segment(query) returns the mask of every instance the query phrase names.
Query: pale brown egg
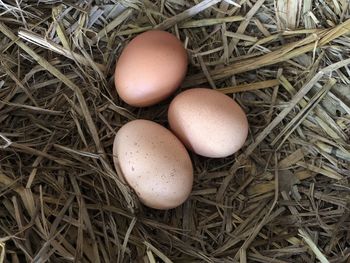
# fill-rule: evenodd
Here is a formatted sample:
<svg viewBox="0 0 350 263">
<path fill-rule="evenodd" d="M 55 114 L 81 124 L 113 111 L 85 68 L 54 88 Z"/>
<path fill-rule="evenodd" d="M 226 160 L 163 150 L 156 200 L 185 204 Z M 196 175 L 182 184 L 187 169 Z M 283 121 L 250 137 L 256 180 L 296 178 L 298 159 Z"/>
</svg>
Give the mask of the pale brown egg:
<svg viewBox="0 0 350 263">
<path fill-rule="evenodd" d="M 203 156 L 215 158 L 226 157 L 238 151 L 243 145 L 246 140 L 248 133 L 248 123 L 246 115 L 240 106 L 234 100 L 219 92 L 211 89 L 199 88 L 193 88 L 185 91 L 176 96 L 170 104 L 168 112 L 168 119 L 171 129 L 187 147 L 196 153 Z"/>
<path fill-rule="evenodd" d="M 164 127 L 154 122 L 146 120 L 135 120 L 126 124 L 118 131 L 114 141 L 113 152 L 115 165 L 120 167 L 125 180 L 135 191 L 142 203 L 152 208 L 159 209 L 168 209 L 176 207 L 180 205 L 189 197 L 193 183 L 193 169 L 190 157 L 184 145 L 179 141 L 177 137 Z"/>
<path fill-rule="evenodd" d="M 141 34 L 134 38 L 124 49 L 117 62 L 115 73 L 115 85 L 120 98 L 132 106 L 143 107 L 155 104 L 163 100 L 173 93 L 178 88 L 185 76 L 187 69 L 188 60 L 186 51 L 181 42 L 173 35 L 164 31 L 152 30 Z"/>
</svg>

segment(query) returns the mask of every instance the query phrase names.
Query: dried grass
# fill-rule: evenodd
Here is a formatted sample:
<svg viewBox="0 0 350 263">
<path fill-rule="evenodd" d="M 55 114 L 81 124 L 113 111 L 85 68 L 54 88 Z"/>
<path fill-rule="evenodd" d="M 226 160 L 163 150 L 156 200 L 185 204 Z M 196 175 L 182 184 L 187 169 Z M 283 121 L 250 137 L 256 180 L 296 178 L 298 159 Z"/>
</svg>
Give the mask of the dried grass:
<svg viewBox="0 0 350 263">
<path fill-rule="evenodd" d="M 350 257 L 349 239 L 350 113 L 350 6 L 348 0 L 313 1 L 261 0 L 220 1 L 216 0 L 194 1 L 105 1 L 65 3 L 58 1 L 41 1 L 37 5 L 27 1 L 0 1 L 0 262 L 258 262 L 348 262 Z M 111 147 L 115 133 L 124 123 L 136 118 L 147 118 L 166 125 L 166 111 L 169 100 L 153 107 L 142 109 L 132 108 L 119 100 L 113 85 L 113 72 L 116 58 L 132 37 L 151 28 L 166 29 L 178 36 L 188 49 L 190 60 L 189 73 L 181 89 L 206 84 L 236 99 L 248 114 L 250 125 L 249 138 L 240 152 L 226 159 L 209 159 L 192 155 L 195 168 L 195 182 L 192 195 L 184 205 L 169 211 L 157 211 L 141 206 L 133 192 L 119 179 L 112 165 Z"/>
</svg>

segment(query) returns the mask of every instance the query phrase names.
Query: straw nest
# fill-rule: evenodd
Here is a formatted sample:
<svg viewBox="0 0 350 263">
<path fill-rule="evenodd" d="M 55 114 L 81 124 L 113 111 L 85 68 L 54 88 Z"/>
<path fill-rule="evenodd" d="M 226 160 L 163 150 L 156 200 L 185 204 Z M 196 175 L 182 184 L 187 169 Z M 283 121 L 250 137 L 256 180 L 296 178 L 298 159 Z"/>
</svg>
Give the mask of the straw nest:
<svg viewBox="0 0 350 263">
<path fill-rule="evenodd" d="M 350 155 L 350 67 L 350 16 L 348 0 L 225 0 L 186 1 L 182 0 L 136 1 L 79 1 L 72 3 L 57 1 L 17 1 L 5 0 L 0 3 L 0 262 L 288 262 L 345 262 L 349 259 Z M 228 158 L 214 160 L 192 155 L 195 168 L 195 182 L 192 196 L 183 206 L 169 211 L 157 211 L 141 206 L 130 189 L 119 181 L 112 164 L 111 147 L 115 133 L 125 123 L 136 118 L 151 119 L 166 125 L 167 101 L 153 107 L 142 109 L 130 107 L 118 99 L 113 84 L 113 72 L 116 59 L 126 43 L 137 34 L 152 28 L 165 29 L 178 36 L 187 48 L 190 58 L 190 68 L 182 89 L 202 85 L 217 89 L 236 99 L 248 114 L 250 125 L 249 138 L 240 152 Z"/>
</svg>

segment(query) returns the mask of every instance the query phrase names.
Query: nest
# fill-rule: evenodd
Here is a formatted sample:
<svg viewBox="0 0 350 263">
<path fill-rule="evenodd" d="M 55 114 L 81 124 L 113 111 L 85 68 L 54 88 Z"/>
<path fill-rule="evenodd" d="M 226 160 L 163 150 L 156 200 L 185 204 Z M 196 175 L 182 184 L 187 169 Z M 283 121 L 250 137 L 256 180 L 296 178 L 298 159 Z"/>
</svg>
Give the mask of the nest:
<svg viewBox="0 0 350 263">
<path fill-rule="evenodd" d="M 347 262 L 350 254 L 349 234 L 350 118 L 350 9 L 348 0 L 273 0 L 136 1 L 38 1 L 5 1 L 0 2 L 0 262 L 258 262 Z M 122 125 L 133 119 L 144 118 L 166 125 L 166 112 L 169 100 L 148 108 L 133 108 L 120 101 L 115 91 L 113 77 L 115 62 L 123 48 L 135 35 L 153 28 L 165 29 L 176 35 L 186 46 L 190 59 L 189 73 L 180 90 L 201 85 L 216 89 L 235 99 L 247 112 L 250 125 L 248 140 L 239 153 L 224 159 L 210 159 L 192 155 L 195 171 L 194 189 L 188 201 L 180 207 L 167 211 L 153 210 L 140 205 L 133 192 L 119 180 L 112 163 L 111 147 L 115 134 Z"/>
</svg>

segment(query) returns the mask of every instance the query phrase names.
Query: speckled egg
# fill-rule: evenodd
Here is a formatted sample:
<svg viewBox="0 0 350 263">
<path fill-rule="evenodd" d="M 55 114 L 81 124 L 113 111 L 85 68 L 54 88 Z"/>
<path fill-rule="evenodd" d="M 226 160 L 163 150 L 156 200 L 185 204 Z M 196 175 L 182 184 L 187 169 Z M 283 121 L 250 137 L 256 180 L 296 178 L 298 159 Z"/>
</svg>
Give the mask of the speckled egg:
<svg viewBox="0 0 350 263">
<path fill-rule="evenodd" d="M 217 158 L 226 157 L 238 151 L 243 145 L 246 140 L 248 133 L 248 123 L 246 115 L 240 106 L 231 98 L 215 90 L 203 88 L 193 88 L 185 91 L 176 96 L 170 104 L 168 112 L 168 119 L 171 129 L 186 146 L 197 154 L 208 157 Z"/>
<path fill-rule="evenodd" d="M 115 72 L 115 85 L 120 98 L 132 106 L 143 107 L 155 104 L 163 100 L 172 94 L 180 85 L 186 73 L 187 69 L 188 59 L 186 51 L 182 43 L 172 34 L 164 31 L 156 30 L 152 30 L 141 34 L 136 37 L 126 46 L 118 59 Z"/>
<path fill-rule="evenodd" d="M 113 151 L 115 165 L 120 167 L 124 178 L 130 187 L 134 189 L 141 202 L 147 206 L 157 209 L 168 209 L 176 207 L 180 205 L 189 197 L 193 183 L 193 169 L 190 157 L 184 145 L 179 141 L 177 137 L 164 127 L 154 122 L 146 120 L 134 120 L 120 128 L 114 140 Z"/>
</svg>

